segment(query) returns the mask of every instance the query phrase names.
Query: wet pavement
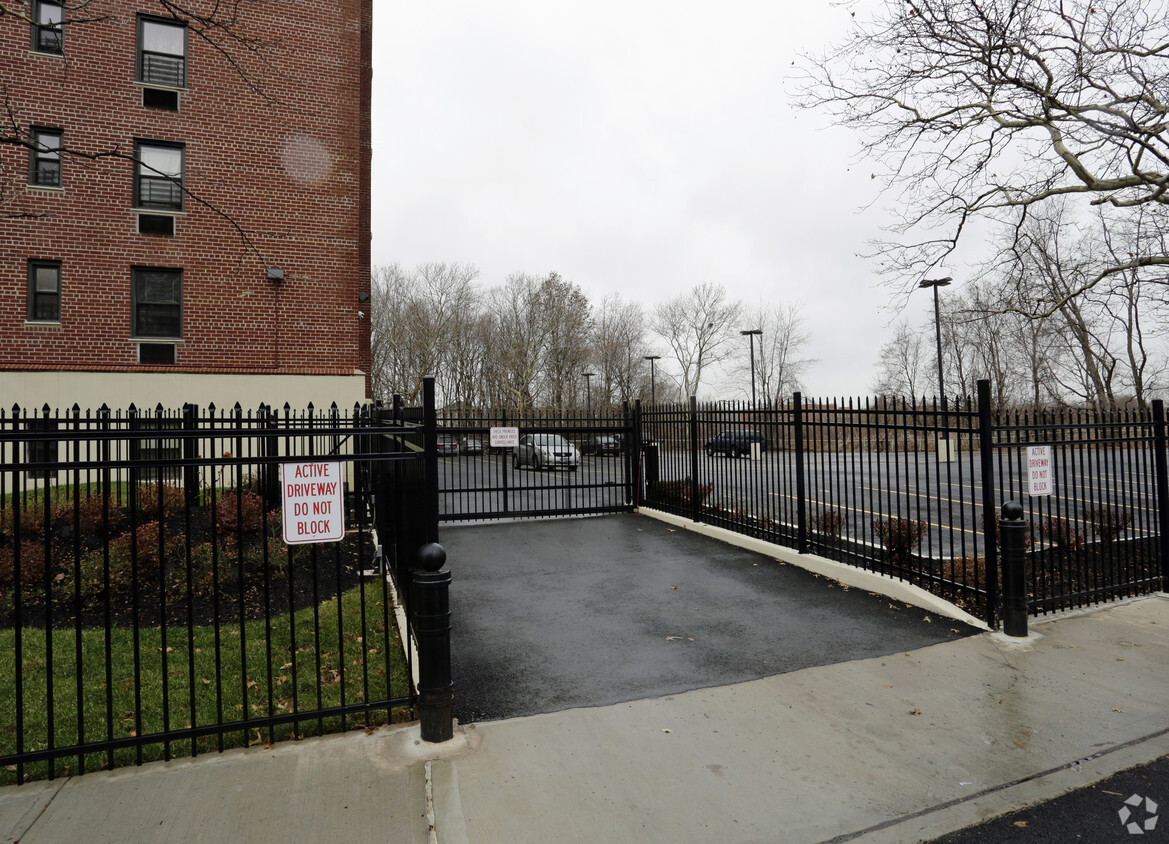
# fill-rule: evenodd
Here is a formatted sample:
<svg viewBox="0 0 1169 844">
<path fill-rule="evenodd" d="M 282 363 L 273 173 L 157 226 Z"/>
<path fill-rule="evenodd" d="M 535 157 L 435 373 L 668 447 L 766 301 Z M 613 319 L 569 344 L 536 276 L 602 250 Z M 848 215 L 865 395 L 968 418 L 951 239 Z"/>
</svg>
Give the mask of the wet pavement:
<svg viewBox="0 0 1169 844">
<path fill-rule="evenodd" d="M 1093 843 L 1169 840 L 1167 821 L 1169 813 L 1169 756 L 1163 756 L 1156 761 L 1124 770 L 1093 784 L 1023 810 L 1017 811 L 936 839 L 934 844 L 1011 844 L 1015 842 L 1060 844 L 1079 841 Z"/>
<path fill-rule="evenodd" d="M 973 627 L 862 589 L 851 589 L 802 569 L 644 516 L 628 514 L 595 518 L 444 527 L 442 537 L 452 575 L 452 654 L 457 719 L 464 723 L 609 704 L 752 680 L 802 669 L 913 650 L 977 633 Z"/>
</svg>

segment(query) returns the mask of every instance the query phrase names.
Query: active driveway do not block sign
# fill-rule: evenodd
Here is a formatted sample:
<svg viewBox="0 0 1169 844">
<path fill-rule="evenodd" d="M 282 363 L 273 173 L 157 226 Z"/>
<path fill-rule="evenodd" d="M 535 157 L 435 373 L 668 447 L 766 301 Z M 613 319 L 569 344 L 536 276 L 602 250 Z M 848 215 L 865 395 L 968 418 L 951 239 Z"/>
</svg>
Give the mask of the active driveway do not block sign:
<svg viewBox="0 0 1169 844">
<path fill-rule="evenodd" d="M 281 464 L 283 511 L 283 538 L 287 544 L 298 544 L 341 541 L 344 536 L 343 486 L 340 462 L 305 462 Z"/>
</svg>

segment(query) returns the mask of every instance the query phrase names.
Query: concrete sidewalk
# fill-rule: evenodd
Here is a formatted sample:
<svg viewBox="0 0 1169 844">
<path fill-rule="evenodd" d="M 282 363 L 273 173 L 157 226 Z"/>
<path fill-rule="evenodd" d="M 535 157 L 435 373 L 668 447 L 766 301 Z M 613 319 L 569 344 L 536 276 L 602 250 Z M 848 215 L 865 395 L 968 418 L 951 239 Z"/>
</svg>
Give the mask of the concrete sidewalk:
<svg viewBox="0 0 1169 844">
<path fill-rule="evenodd" d="M 1035 624 L 1026 641 L 988 633 L 894 655 L 812 668 L 755 681 L 663 697 L 471 725 L 441 748 L 420 743 L 416 727 L 399 727 L 166 763 L 0 790 L 0 825 L 9 842 L 286 841 L 374 840 L 392 842 L 686 842 L 919 841 L 1081 787 L 1114 772 L 1169 752 L 1169 599 L 1162 595 Z"/>
</svg>

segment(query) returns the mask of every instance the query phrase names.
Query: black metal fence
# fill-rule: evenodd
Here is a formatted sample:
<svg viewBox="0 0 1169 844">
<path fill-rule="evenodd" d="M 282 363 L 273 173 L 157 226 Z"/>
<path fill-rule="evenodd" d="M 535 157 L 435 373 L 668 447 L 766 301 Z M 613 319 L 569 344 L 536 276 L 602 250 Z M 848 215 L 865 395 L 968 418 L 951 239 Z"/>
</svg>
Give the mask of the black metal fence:
<svg viewBox="0 0 1169 844">
<path fill-rule="evenodd" d="M 1011 498 L 1024 503 L 1030 528 L 1027 574 L 1029 611 L 1039 613 L 1158 590 L 1166 579 L 1167 507 L 1163 405 L 1155 401 L 1152 415 L 1135 411 L 992 413 L 988 383 L 982 383 L 978 400 L 939 403 L 865 400 L 809 401 L 798 394 L 774 408 L 758 409 L 747 404 L 685 405 L 635 409 L 645 450 L 646 482 L 640 500 L 647 506 L 913 582 L 952 601 L 995 626 L 1001 605 L 995 529 L 997 506 Z M 1049 495 L 1028 495 L 1030 446 L 1044 444 L 1056 478 Z"/>
<path fill-rule="evenodd" d="M 409 647 L 403 656 L 384 567 L 396 575 L 410 616 L 409 574 L 424 535 L 402 504 L 425 499 L 424 430 L 365 407 L 320 411 L 199 409 L 189 405 L 180 410 L 100 412 L 0 411 L 0 722 L 0 777 L 13 782 L 109 767 L 387 722 L 416 704 Z M 302 488 L 282 487 L 281 467 L 305 467 Z M 318 498 L 294 502 L 299 493 Z"/>
<path fill-rule="evenodd" d="M 634 499 L 633 422 L 627 405 L 619 414 L 578 415 L 533 413 L 525 415 L 449 410 L 437 416 L 439 519 L 448 521 L 598 514 L 631 511 Z M 492 429 L 515 429 L 516 446 L 491 446 Z"/>
</svg>

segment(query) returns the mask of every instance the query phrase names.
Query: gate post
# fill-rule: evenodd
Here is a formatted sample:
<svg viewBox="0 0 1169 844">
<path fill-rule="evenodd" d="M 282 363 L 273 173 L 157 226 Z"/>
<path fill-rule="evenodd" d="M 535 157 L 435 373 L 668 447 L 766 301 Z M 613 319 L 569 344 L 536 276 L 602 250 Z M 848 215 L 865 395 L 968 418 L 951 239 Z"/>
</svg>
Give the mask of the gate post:
<svg viewBox="0 0 1169 844">
<path fill-rule="evenodd" d="M 808 553 L 808 530 L 806 516 L 806 486 L 804 452 L 802 393 L 796 391 L 793 395 L 793 413 L 794 437 L 796 456 L 796 494 L 797 498 L 796 515 L 797 549 L 800 554 Z"/>
<path fill-rule="evenodd" d="M 1167 466 L 1167 443 L 1165 410 L 1163 400 L 1157 399 L 1152 402 L 1154 429 L 1154 455 L 1159 532 L 1158 542 L 1160 562 L 1160 573 L 1162 580 L 1162 589 L 1169 588 L 1169 466 Z"/>
<path fill-rule="evenodd" d="M 999 529 L 1001 536 L 1001 555 L 1003 570 L 1003 631 L 1008 636 L 1024 638 L 1028 636 L 1027 623 L 1027 605 L 1024 580 L 1025 546 L 1026 523 L 1022 520 L 1023 508 L 1018 502 L 1010 501 L 1003 505 L 999 522 Z"/>
<path fill-rule="evenodd" d="M 452 574 L 445 567 L 446 551 L 437 541 L 422 545 L 417 554 L 418 568 L 413 573 L 414 605 L 414 628 L 419 657 L 418 703 L 421 737 L 426 742 L 443 742 L 453 738 L 453 683 L 451 674 L 449 589 Z"/>
<path fill-rule="evenodd" d="M 985 619 L 991 629 L 995 629 L 999 594 L 998 569 L 998 552 L 994 527 L 995 499 L 994 453 L 990 381 L 982 378 L 977 383 L 982 504 L 984 516 L 983 528 L 985 555 L 985 587 L 987 604 Z"/>
<path fill-rule="evenodd" d="M 690 400 L 689 430 L 691 457 L 691 487 L 690 491 L 691 503 L 691 510 L 690 517 L 695 522 L 700 522 L 701 511 L 699 497 L 699 490 L 700 484 L 699 475 L 697 403 L 696 396 L 691 395 Z"/>
<path fill-rule="evenodd" d="M 198 468 L 195 464 L 198 456 L 196 433 L 198 422 L 198 407 L 191 403 L 184 403 L 183 408 L 182 470 L 185 506 L 189 508 L 197 505 L 199 493 L 199 477 Z"/>
</svg>

